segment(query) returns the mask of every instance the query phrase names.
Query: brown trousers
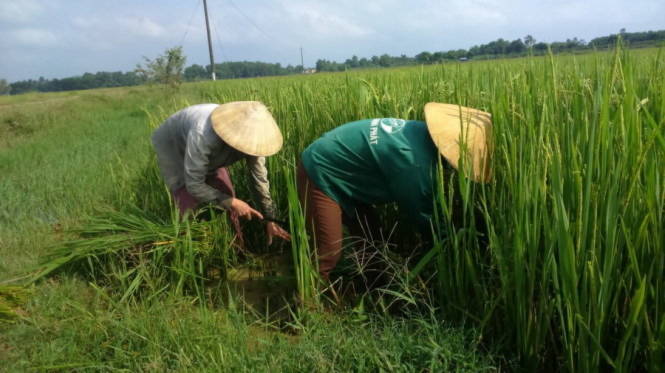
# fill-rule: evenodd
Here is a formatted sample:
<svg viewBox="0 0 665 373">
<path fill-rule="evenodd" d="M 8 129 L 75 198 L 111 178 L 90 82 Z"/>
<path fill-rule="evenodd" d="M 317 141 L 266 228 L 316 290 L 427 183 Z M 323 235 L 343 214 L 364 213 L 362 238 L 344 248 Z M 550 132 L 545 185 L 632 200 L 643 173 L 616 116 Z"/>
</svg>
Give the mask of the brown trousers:
<svg viewBox="0 0 665 373">
<path fill-rule="evenodd" d="M 348 227 L 351 234 L 356 237 L 371 237 L 373 232 L 377 232 L 378 222 L 378 217 L 374 209 L 368 205 L 358 204 L 355 208 L 355 218 L 345 214 L 338 203 L 328 196 L 313 183 L 300 162 L 297 172 L 297 180 L 299 195 L 310 230 L 314 234 L 319 264 L 319 272 L 324 279 L 328 280 L 330 272 L 335 268 L 342 255 L 343 225 Z"/>
</svg>

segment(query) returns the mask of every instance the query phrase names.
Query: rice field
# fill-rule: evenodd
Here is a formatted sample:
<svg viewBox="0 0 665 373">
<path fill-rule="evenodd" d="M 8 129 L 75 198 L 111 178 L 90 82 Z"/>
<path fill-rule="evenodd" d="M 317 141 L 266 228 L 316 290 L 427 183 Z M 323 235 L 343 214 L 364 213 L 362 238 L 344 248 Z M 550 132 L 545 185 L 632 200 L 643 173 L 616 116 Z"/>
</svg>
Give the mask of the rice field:
<svg viewBox="0 0 665 373">
<path fill-rule="evenodd" d="M 68 94 L 34 94 L 0 99 L 0 285 L 32 283 L 32 294 L 0 337 L 0 354 L 18 370 L 36 369 L 147 370 L 245 369 L 295 371 L 450 371 L 663 371 L 665 350 L 665 50 L 619 50 L 575 56 L 549 56 L 420 67 L 185 84 L 176 92 L 155 87 L 85 91 Z M 482 185 L 439 172 L 434 245 L 426 248 L 391 208 L 382 210 L 384 223 L 394 234 L 379 245 L 393 276 L 385 287 L 359 294 L 346 307 L 329 311 L 303 305 L 320 304 L 316 272 L 295 191 L 295 165 L 301 151 L 324 132 L 346 122 L 375 116 L 423 120 L 423 105 L 431 101 L 461 104 L 490 112 L 493 118 L 493 181 Z M 150 131 L 171 113 L 192 103 L 260 100 L 270 108 L 286 140 L 282 151 L 268 160 L 271 188 L 282 219 L 289 221 L 294 242 L 266 248 L 259 224 L 245 226 L 248 252 L 239 252 L 224 216 L 213 212 L 209 219 L 179 222 L 156 170 L 149 139 Z M 279 319 L 265 308 L 250 310 L 226 285 L 238 271 L 257 272 L 268 279 L 265 291 L 284 292 L 280 281 L 293 286 L 297 298 Z M 243 176 L 233 178 L 240 198 L 250 195 Z M 287 270 L 270 268 L 274 257 L 287 258 Z M 353 259 L 339 270 L 352 278 Z M 48 343 L 50 337 L 69 348 Z M 269 355 L 278 362 L 265 365 Z M 232 174 L 244 175 L 235 165 Z"/>
</svg>

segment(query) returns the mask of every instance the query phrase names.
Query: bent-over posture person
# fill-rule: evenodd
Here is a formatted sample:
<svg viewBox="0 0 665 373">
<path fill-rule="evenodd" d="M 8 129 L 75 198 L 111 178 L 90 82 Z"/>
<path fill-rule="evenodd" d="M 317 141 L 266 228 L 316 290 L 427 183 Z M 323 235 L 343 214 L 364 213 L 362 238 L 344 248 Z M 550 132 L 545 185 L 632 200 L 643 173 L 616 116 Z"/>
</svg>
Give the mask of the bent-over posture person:
<svg viewBox="0 0 665 373">
<path fill-rule="evenodd" d="M 489 113 L 456 105 L 436 103 L 428 103 L 425 107 L 426 122 L 391 118 L 361 120 L 345 124 L 326 133 L 304 150 L 298 172 L 299 194 L 310 226 L 315 237 L 321 276 L 327 280 L 341 256 L 343 233 L 342 226 L 347 225 L 353 235 L 363 234 L 358 225 L 375 219 L 370 209 L 372 205 L 396 202 L 399 208 L 424 232 L 431 232 L 430 222 L 433 205 L 434 176 L 440 159 L 455 170 L 462 164 L 466 175 L 474 181 L 484 182 L 490 179 L 488 138 L 491 130 L 491 117 Z M 460 154 L 465 154 L 462 162 Z"/>
<path fill-rule="evenodd" d="M 249 219 L 253 217 L 270 220 L 274 218 L 274 205 L 270 194 L 268 175 L 265 163 L 265 157 L 277 153 L 281 148 L 283 140 L 280 130 L 269 111 L 262 103 L 254 101 L 242 101 L 222 104 L 203 104 L 191 106 L 181 110 L 172 115 L 153 132 L 152 139 L 161 173 L 174 198 L 181 215 L 201 204 L 216 204 L 229 211 L 237 233 L 242 238 L 238 222 L 238 217 Z M 250 185 L 253 192 L 254 201 L 259 205 L 261 212 L 257 211 L 244 201 L 236 197 L 227 167 L 244 158 Z M 268 221 L 266 225 L 268 244 L 272 243 L 273 236 L 288 240 L 290 236 L 286 231 L 272 221 Z"/>
</svg>

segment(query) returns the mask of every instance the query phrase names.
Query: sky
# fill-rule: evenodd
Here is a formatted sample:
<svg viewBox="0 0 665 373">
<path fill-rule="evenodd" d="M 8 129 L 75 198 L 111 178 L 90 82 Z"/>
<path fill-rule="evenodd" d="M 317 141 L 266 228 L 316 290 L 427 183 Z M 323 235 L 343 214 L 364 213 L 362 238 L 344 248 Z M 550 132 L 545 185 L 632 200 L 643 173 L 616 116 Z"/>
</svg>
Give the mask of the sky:
<svg viewBox="0 0 665 373">
<path fill-rule="evenodd" d="M 305 66 L 312 67 L 319 58 L 342 61 L 354 55 L 361 57 L 384 54 L 412 56 L 422 51 L 444 51 L 469 47 L 501 38 L 512 40 L 531 34 L 537 41 L 553 42 L 575 37 L 586 40 L 618 32 L 623 27 L 629 32 L 665 29 L 665 0 L 349 0 L 208 0 L 215 62 L 248 60 L 300 65 L 300 45 L 303 49 Z M 43 76 L 48 79 L 79 75 L 86 72 L 109 71 L 130 71 L 146 57 L 153 58 L 174 46 L 182 45 L 188 64 L 209 64 L 202 0 L 0 0 L 0 78 L 11 82 Z"/>
</svg>

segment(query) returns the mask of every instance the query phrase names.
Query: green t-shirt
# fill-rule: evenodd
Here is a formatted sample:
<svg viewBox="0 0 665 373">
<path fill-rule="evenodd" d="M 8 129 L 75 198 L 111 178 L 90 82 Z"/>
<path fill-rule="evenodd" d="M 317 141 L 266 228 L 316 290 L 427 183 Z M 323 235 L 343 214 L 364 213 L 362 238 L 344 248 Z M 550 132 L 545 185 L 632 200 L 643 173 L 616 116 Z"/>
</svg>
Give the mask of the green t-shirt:
<svg viewBox="0 0 665 373">
<path fill-rule="evenodd" d="M 432 207 L 433 174 L 437 163 L 438 153 L 424 122 L 390 118 L 381 118 L 350 122 L 328 132 L 311 144 L 302 154 L 303 165 L 309 177 L 323 192 L 337 202 L 347 214 L 353 216 L 354 205 L 360 204 L 379 204 L 396 202 L 402 212 L 406 213 L 421 229 L 428 230 Z"/>
</svg>

